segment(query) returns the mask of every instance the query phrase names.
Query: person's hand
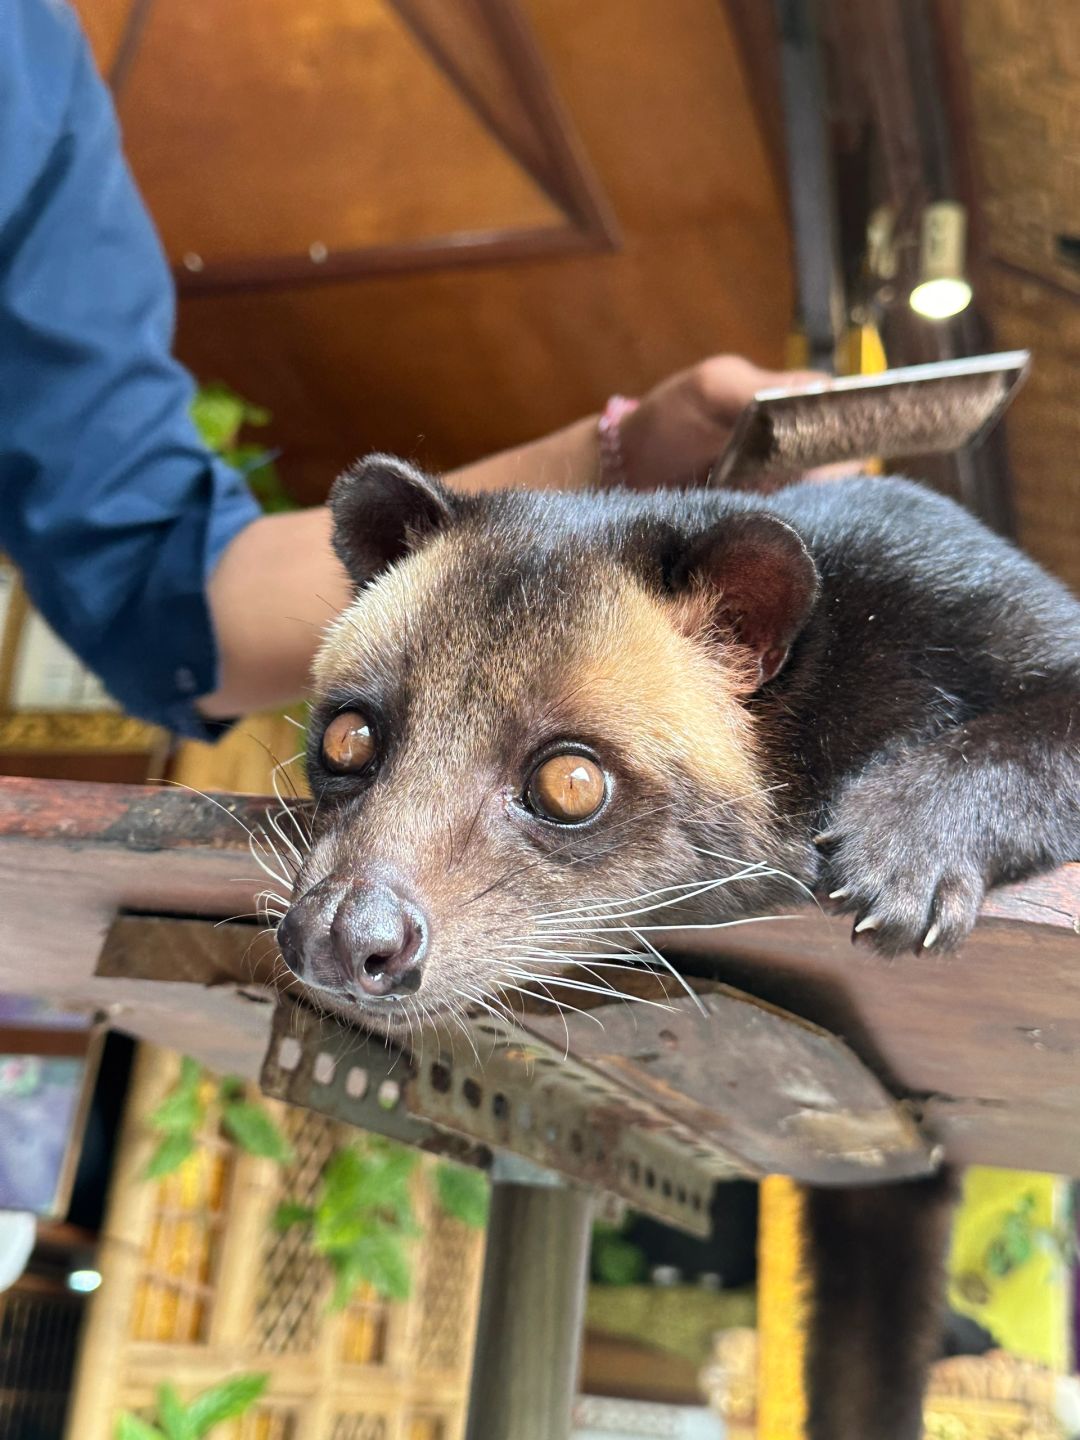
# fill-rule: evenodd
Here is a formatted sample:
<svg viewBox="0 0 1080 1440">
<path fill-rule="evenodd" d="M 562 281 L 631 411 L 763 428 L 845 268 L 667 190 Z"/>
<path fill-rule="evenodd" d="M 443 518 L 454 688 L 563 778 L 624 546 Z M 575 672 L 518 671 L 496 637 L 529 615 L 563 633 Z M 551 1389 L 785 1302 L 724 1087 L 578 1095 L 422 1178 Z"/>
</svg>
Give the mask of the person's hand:
<svg viewBox="0 0 1080 1440">
<path fill-rule="evenodd" d="M 619 425 L 622 482 L 636 489 L 649 489 L 665 485 L 704 483 L 710 467 L 728 443 L 740 413 L 760 389 L 816 383 L 829 377 L 810 371 L 777 372 L 765 370 L 738 356 L 717 356 L 668 378 L 645 395 L 636 410 L 624 416 Z"/>
</svg>

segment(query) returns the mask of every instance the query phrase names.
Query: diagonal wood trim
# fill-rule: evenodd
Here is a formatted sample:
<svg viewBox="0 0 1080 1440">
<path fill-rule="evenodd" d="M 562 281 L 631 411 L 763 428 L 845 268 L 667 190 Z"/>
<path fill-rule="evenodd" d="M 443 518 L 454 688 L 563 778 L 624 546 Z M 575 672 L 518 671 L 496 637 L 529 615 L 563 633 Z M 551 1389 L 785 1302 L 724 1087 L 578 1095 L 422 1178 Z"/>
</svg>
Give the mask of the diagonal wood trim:
<svg viewBox="0 0 1080 1440">
<path fill-rule="evenodd" d="M 524 168 L 562 211 L 569 209 L 569 200 L 557 172 L 553 169 L 544 134 L 514 82 L 514 77 L 479 0 L 387 0 L 412 36 L 497 142 Z"/>
<path fill-rule="evenodd" d="M 751 107 L 755 116 L 777 188 L 788 204 L 786 157 L 787 150 L 781 101 L 781 82 L 778 29 L 772 0 L 720 0 L 738 53 Z"/>
<path fill-rule="evenodd" d="M 107 76 L 107 80 L 115 102 L 118 103 L 144 35 L 145 29 L 155 0 L 132 0 L 126 22 Z"/>
<path fill-rule="evenodd" d="M 388 0 L 446 77 L 495 138 L 565 214 L 566 225 L 467 231 L 332 253 L 255 256 L 220 262 L 197 261 L 197 270 L 178 263 L 173 271 L 178 290 L 184 295 L 356 279 L 486 264 L 503 264 L 616 250 L 622 242 L 614 214 L 556 91 L 532 30 L 514 0 Z M 108 78 L 117 101 L 139 51 L 155 0 L 133 0 Z"/>
<path fill-rule="evenodd" d="M 511 61 L 512 69 L 532 111 L 537 117 L 570 197 L 569 217 L 613 249 L 619 246 L 621 238 L 614 213 L 589 163 L 575 129 L 559 99 L 534 34 L 518 5 L 511 0 L 479 0 L 487 14 L 491 26 L 501 37 L 501 44 Z"/>
<path fill-rule="evenodd" d="M 309 254 L 255 257 L 209 264 L 196 273 L 175 265 L 173 274 L 179 291 L 185 296 L 277 286 L 305 285 L 315 282 L 358 280 L 379 276 L 416 274 L 434 270 L 566 258 L 615 248 L 609 237 L 570 224 L 517 230 L 507 228 L 462 232 L 399 244 L 373 246 L 328 254 L 317 262 Z"/>
<path fill-rule="evenodd" d="M 1019 264 L 1004 256 L 991 252 L 988 259 L 994 267 L 1023 281 L 1032 283 L 1044 288 L 1061 299 L 1072 304 L 1080 303 L 1080 279 L 1074 285 L 1053 275 Z"/>
<path fill-rule="evenodd" d="M 604 235 L 613 246 L 619 237 L 613 212 L 588 161 L 569 116 L 558 97 L 533 32 L 515 0 L 388 0 L 408 28 L 486 127 L 578 227 Z"/>
</svg>

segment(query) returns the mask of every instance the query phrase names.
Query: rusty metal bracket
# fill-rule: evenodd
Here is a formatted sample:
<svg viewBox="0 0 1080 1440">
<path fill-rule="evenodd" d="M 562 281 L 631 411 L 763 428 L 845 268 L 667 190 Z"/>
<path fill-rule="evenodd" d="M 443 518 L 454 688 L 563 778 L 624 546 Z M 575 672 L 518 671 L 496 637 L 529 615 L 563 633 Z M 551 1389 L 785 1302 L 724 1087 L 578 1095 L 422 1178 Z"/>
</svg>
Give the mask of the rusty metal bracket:
<svg viewBox="0 0 1080 1440">
<path fill-rule="evenodd" d="M 877 1183 L 931 1172 L 939 1158 L 903 1109 L 837 1037 L 725 987 L 711 986 L 658 1010 L 662 1020 L 643 1019 L 622 999 L 598 1008 L 599 1028 L 567 1016 L 566 1049 L 558 1045 L 551 1014 L 524 1014 L 519 1023 L 470 1020 L 467 1038 L 428 1031 L 414 1054 L 292 1002 L 279 1002 L 261 1081 L 266 1094 L 397 1139 L 486 1166 L 495 1153 L 512 1155 L 694 1234 L 708 1233 L 712 1187 L 721 1180 L 780 1171 L 817 1183 Z"/>
<path fill-rule="evenodd" d="M 260 1082 L 265 1094 L 422 1148 L 486 1167 L 497 1150 L 517 1155 L 570 1181 L 599 1191 L 693 1234 L 707 1235 L 713 1184 L 748 1173 L 715 1147 L 706 1146 L 655 1107 L 626 1097 L 616 1088 L 538 1042 L 509 1037 L 495 1045 L 479 1035 L 481 1060 L 437 1046 L 418 1065 L 381 1039 L 284 1001 L 278 1007 Z"/>
</svg>

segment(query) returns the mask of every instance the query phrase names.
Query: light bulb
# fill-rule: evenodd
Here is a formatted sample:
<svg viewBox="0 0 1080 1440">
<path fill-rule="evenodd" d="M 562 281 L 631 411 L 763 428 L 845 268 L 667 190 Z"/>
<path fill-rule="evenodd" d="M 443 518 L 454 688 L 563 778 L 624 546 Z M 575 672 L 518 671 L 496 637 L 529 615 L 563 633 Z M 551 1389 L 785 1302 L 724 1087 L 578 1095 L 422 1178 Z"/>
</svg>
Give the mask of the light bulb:
<svg viewBox="0 0 1080 1440">
<path fill-rule="evenodd" d="M 75 1293 L 86 1294 L 95 1291 L 102 1284 L 102 1276 L 98 1271 L 89 1269 L 72 1271 L 67 1277 L 67 1288 Z"/>
<path fill-rule="evenodd" d="M 945 319 L 960 313 L 970 304 L 972 297 L 972 288 L 966 280 L 958 277 L 939 277 L 919 283 L 912 291 L 909 298 L 910 307 L 924 317 L 937 320 Z"/>
<path fill-rule="evenodd" d="M 916 312 L 930 319 L 941 320 L 959 314 L 972 300 L 972 288 L 965 278 L 966 213 L 962 205 L 949 201 L 938 201 L 926 207 L 922 215 L 919 261 L 919 281 L 910 293 L 909 303 Z"/>
</svg>

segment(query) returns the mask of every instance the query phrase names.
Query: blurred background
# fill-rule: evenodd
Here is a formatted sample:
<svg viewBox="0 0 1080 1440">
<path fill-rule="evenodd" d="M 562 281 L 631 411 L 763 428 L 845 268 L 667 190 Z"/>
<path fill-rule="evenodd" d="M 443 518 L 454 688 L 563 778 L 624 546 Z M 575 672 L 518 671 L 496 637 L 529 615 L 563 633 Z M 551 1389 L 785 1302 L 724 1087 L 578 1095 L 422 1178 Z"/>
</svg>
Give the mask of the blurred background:
<svg viewBox="0 0 1080 1440">
<path fill-rule="evenodd" d="M 1080 578 L 1080 23 L 1072 0 L 429 0 L 76 0 L 75 6 L 114 94 L 133 171 L 162 237 L 179 291 L 177 350 L 200 386 L 195 415 L 207 440 L 245 468 L 267 509 L 320 503 L 338 470 L 363 451 L 384 448 L 445 469 L 543 434 L 715 352 L 741 353 L 766 366 L 822 364 L 850 372 L 1022 346 L 1035 363 L 1005 427 L 976 451 L 905 467 L 967 503 L 1076 588 Z M 219 1398 L 217 1435 L 235 1440 L 452 1440 L 460 1434 L 479 1272 L 483 1206 L 425 1163 L 404 1176 L 409 1213 L 381 1217 L 410 1275 L 360 1270 L 334 1310 L 335 1260 L 315 1242 L 335 1203 L 327 1166 L 367 1173 L 394 1160 L 327 1122 L 227 1092 L 170 1056 L 8 1001 L 0 1025 L 0 1206 L 38 1214 L 36 1235 L 0 1214 L 0 1253 L 21 1276 L 0 1297 L 0 1436 L 7 1440 L 98 1440 L 128 1412 L 126 1440 L 170 1431 L 157 1386 L 171 1380 L 189 1398 L 253 1373 L 270 1379 Z M 629 1216 L 597 1229 L 579 1419 L 580 1436 L 762 1434 L 756 1396 L 758 1196 L 753 1186 L 729 1186 L 718 1198 L 712 1243 L 695 1243 Z M 1075 1226 L 1067 1185 L 1051 1177 L 972 1172 L 953 1259 L 951 1358 L 934 1381 L 935 1435 L 1062 1436 L 1080 1431 L 1065 1375 L 1074 1368 Z M 14 570 L 0 562 L 0 773 L 111 781 L 168 778 L 206 789 L 267 790 L 270 762 L 300 748 L 284 716 L 254 716 L 217 748 L 182 745 L 120 713 L 27 604 Z M 264 1116 L 256 1121 L 225 1123 L 240 1104 Z M 309 1217 L 275 1225 L 286 1203 Z"/>
</svg>

